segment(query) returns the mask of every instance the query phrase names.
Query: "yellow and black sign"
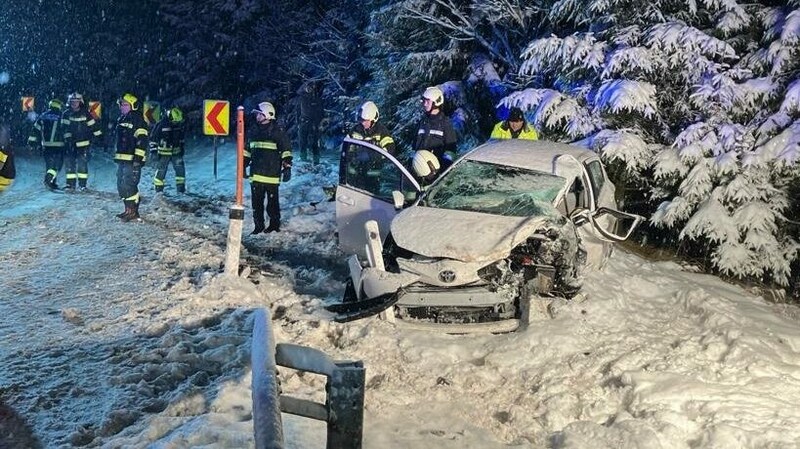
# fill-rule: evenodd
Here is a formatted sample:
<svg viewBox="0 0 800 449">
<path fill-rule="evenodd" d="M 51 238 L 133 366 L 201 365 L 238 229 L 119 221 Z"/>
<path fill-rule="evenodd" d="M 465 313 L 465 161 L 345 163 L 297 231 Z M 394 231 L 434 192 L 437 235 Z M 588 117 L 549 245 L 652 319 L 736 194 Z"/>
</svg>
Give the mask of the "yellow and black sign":
<svg viewBox="0 0 800 449">
<path fill-rule="evenodd" d="M 203 131 L 205 135 L 220 136 L 228 135 L 230 126 L 230 102 L 222 100 L 204 100 Z"/>
<path fill-rule="evenodd" d="M 143 113 L 145 121 L 150 125 L 155 123 L 160 120 L 161 116 L 161 106 L 159 102 L 151 101 L 145 101 L 144 106 Z"/>
</svg>

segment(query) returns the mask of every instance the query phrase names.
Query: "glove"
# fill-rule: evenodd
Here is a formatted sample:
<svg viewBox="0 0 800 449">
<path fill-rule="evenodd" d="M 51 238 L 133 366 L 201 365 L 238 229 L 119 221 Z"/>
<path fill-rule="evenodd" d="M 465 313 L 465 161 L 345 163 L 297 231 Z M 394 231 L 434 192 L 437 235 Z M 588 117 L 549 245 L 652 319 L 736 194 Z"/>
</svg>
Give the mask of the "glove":
<svg viewBox="0 0 800 449">
<path fill-rule="evenodd" d="M 149 142 L 148 147 L 149 145 L 149 151 L 151 155 L 158 152 L 158 144 L 155 142 Z"/>
<path fill-rule="evenodd" d="M 249 167 L 244 167 L 243 174 L 243 179 L 247 179 L 250 178 Z"/>
<path fill-rule="evenodd" d="M 282 164 L 282 181 L 284 182 L 288 182 L 291 178 L 291 173 L 292 163 L 289 161 L 284 161 Z"/>
</svg>

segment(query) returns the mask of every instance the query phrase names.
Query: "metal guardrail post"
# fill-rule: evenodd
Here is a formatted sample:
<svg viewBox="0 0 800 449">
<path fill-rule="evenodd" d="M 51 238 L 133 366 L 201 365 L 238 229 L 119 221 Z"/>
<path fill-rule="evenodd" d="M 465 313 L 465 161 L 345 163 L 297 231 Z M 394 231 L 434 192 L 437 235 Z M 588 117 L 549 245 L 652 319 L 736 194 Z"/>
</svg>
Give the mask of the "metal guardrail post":
<svg viewBox="0 0 800 449">
<path fill-rule="evenodd" d="M 339 449 L 343 448 L 362 449 L 363 421 L 363 411 L 365 388 L 365 370 L 361 361 L 356 362 L 336 362 L 337 367 L 329 378 L 326 387 L 328 401 L 327 405 L 329 411 L 327 435 L 327 449 Z"/>
<path fill-rule="evenodd" d="M 252 376 L 253 415 L 256 449 L 284 449 L 281 412 L 287 413 L 327 422 L 327 449 L 361 449 L 363 434 L 363 410 L 365 391 L 365 369 L 362 361 L 334 361 L 325 353 L 317 349 L 291 344 L 275 344 L 270 325 L 269 313 L 262 308 L 255 311 L 251 356 Z M 279 394 L 277 375 L 277 365 L 326 376 L 326 404 Z"/>
<path fill-rule="evenodd" d="M 253 417 L 256 449 L 283 449 L 283 434 L 277 374 L 275 359 L 275 346 L 271 328 L 269 312 L 264 309 L 256 309 L 254 316 L 254 323 L 251 353 L 252 379 Z"/>
</svg>

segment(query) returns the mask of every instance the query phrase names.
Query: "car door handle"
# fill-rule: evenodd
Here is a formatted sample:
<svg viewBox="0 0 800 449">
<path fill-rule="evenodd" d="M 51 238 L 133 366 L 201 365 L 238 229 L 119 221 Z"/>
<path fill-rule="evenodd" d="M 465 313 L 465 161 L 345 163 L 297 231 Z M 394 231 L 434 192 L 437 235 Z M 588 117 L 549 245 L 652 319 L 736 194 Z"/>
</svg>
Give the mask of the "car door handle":
<svg viewBox="0 0 800 449">
<path fill-rule="evenodd" d="M 355 205 L 355 201 L 349 197 L 344 195 L 339 195 L 341 196 L 337 197 L 337 201 L 348 205 L 353 206 Z"/>
</svg>

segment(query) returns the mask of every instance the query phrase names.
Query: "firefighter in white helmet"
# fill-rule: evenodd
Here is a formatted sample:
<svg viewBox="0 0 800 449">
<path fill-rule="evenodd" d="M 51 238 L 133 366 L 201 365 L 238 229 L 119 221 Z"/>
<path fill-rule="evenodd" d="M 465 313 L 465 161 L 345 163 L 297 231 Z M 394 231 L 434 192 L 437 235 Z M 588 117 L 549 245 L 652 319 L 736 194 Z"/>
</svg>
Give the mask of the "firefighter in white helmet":
<svg viewBox="0 0 800 449">
<path fill-rule="evenodd" d="M 91 114 L 85 104 L 83 96 L 76 92 L 69 95 L 68 100 L 69 108 L 61 115 L 61 127 L 65 144 L 66 182 L 65 191 L 75 191 L 77 185 L 81 191 L 87 190 L 88 172 L 88 162 L 90 154 L 90 146 L 92 142 L 97 140 L 102 134 L 99 124 Z"/>
<path fill-rule="evenodd" d="M 247 135 L 247 144 L 244 154 L 244 166 L 249 169 L 249 176 L 251 184 L 251 197 L 253 212 L 254 228 L 251 235 L 267 232 L 279 232 L 281 218 L 278 191 L 281 181 L 288 181 L 291 175 L 292 157 L 289 138 L 283 129 L 276 121 L 276 112 L 274 106 L 268 102 L 261 102 L 252 112 L 256 118 L 255 125 L 246 129 Z M 265 227 L 265 199 L 266 201 L 266 213 L 270 220 L 269 225 Z"/>
<path fill-rule="evenodd" d="M 360 107 L 358 111 L 358 118 L 359 122 L 355 125 L 349 135 L 350 138 L 366 141 L 385 150 L 395 156 L 396 146 L 394 140 L 387 129 L 382 123 L 378 123 L 378 119 L 381 117 L 378 109 L 374 102 L 370 101 L 366 101 Z"/>
<path fill-rule="evenodd" d="M 416 153 L 422 151 L 428 151 L 436 157 L 439 167 L 433 177 L 450 166 L 455 159 L 457 138 L 455 131 L 449 117 L 441 110 L 444 103 L 444 94 L 439 87 L 433 86 L 427 88 L 423 93 L 421 101 L 424 109 L 425 115 L 420 124 L 413 149 Z M 431 177 L 430 172 L 426 176 L 416 173 L 423 178 Z M 422 155 L 420 159 L 428 159 L 427 155 Z M 426 167 L 428 163 L 420 165 L 420 168 Z"/>
</svg>

